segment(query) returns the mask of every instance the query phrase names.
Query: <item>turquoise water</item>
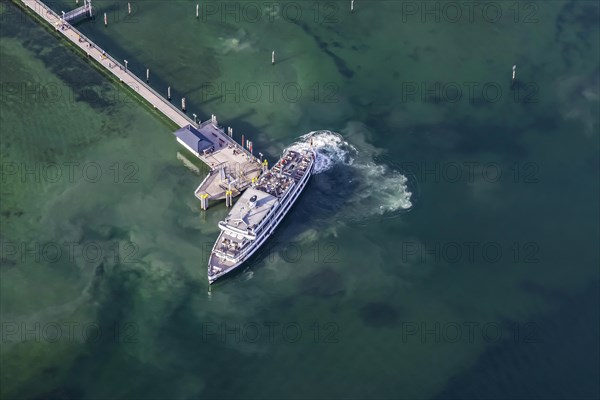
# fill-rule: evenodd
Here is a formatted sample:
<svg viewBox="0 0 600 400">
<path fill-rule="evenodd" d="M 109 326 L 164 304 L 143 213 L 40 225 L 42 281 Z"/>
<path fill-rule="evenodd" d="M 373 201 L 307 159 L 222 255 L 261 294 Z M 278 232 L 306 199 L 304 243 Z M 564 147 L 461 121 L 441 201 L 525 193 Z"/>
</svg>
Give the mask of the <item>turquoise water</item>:
<svg viewBox="0 0 600 400">
<path fill-rule="evenodd" d="M 590 1 L 494 3 L 503 15 L 496 21 L 491 7 L 463 13 L 457 22 L 449 6 L 427 14 L 422 2 L 356 1 L 353 15 L 347 2 L 234 3 L 202 2 L 201 18 L 195 19 L 195 2 L 138 2 L 128 18 L 126 2 L 95 2 L 99 18 L 77 24 L 78 28 L 143 78 L 150 67 L 150 84 L 163 94 L 171 85 L 175 105 L 185 95 L 189 111 L 204 120 L 213 114 L 239 138 L 243 133 L 270 161 L 310 131 L 320 153 L 321 169 L 261 255 L 239 273 L 208 289 L 206 274 L 207 254 L 218 232 L 216 225 L 228 212 L 222 203 L 202 212 L 192 192 L 208 171 L 172 139 L 173 126 L 126 92 L 14 6 L 3 1 L 0 34 L 1 66 L 1 310 L 2 325 L 1 378 L 2 398 L 597 398 L 599 394 L 598 297 L 599 103 L 598 5 Z M 74 1 L 50 3 L 56 11 L 72 9 Z M 511 84 L 512 64 L 517 64 L 517 80 Z"/>
</svg>

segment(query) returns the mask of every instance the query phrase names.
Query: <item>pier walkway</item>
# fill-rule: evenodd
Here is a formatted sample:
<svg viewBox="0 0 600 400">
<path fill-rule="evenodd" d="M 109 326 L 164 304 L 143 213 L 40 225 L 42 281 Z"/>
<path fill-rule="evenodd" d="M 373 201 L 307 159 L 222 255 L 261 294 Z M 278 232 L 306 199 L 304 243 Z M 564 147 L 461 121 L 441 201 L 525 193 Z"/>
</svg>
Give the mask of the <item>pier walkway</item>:
<svg viewBox="0 0 600 400">
<path fill-rule="evenodd" d="M 225 193 L 221 170 L 236 171 L 239 178 L 236 185 L 231 188 L 234 196 L 239 195 L 251 180 L 262 173 L 261 162 L 242 146 L 236 142 L 219 127 L 215 118 L 199 125 L 178 108 L 140 79 L 123 65 L 85 36 L 43 3 L 38 0 L 21 0 L 23 4 L 34 12 L 59 32 L 72 43 L 86 53 L 88 57 L 94 60 L 144 99 L 179 127 L 184 127 L 190 125 L 210 132 L 215 138 L 216 145 L 214 151 L 209 154 L 194 154 L 210 167 L 211 171 L 195 192 L 196 197 L 211 200 L 217 200 L 225 198 Z"/>
</svg>

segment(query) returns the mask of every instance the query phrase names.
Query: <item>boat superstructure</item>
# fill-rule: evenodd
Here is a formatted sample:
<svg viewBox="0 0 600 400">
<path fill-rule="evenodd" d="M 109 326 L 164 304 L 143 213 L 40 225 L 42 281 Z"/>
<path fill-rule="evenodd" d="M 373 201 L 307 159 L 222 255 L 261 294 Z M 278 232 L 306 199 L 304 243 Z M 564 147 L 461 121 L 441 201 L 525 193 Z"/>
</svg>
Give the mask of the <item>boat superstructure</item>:
<svg viewBox="0 0 600 400">
<path fill-rule="evenodd" d="M 218 224 L 221 231 L 212 250 L 209 260 L 208 269 L 208 278 L 210 283 L 235 269 L 255 253 L 273 232 L 276 227 L 292 206 L 306 185 L 312 172 L 316 154 L 312 150 L 296 151 L 288 150 L 280 160 L 267 172 L 262 175 L 242 194 L 225 219 Z"/>
</svg>

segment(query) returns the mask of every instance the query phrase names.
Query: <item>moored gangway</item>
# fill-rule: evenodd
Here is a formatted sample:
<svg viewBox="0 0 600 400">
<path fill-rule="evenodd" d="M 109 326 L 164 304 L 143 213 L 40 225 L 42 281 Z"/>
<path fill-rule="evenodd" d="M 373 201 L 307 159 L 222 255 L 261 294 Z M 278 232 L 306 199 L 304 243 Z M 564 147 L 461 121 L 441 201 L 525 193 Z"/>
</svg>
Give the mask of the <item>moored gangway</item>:
<svg viewBox="0 0 600 400">
<path fill-rule="evenodd" d="M 93 18 L 93 8 L 90 0 L 84 0 L 84 4 L 81 6 L 66 13 L 64 11 L 62 17 L 63 21 L 71 22 L 82 17 L 86 17 Z"/>
</svg>

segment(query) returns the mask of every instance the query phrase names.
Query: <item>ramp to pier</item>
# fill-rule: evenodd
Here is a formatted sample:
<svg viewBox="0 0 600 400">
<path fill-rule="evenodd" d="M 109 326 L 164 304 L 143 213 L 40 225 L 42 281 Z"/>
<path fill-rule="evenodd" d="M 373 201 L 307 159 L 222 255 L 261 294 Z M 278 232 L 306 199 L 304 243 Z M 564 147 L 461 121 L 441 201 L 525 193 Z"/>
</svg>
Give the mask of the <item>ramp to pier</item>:
<svg viewBox="0 0 600 400">
<path fill-rule="evenodd" d="M 74 20 L 78 19 L 82 17 L 93 17 L 93 10 L 91 0 L 84 0 L 84 4 L 81 6 L 75 9 L 63 14 L 63 21 L 70 22 Z"/>
</svg>

